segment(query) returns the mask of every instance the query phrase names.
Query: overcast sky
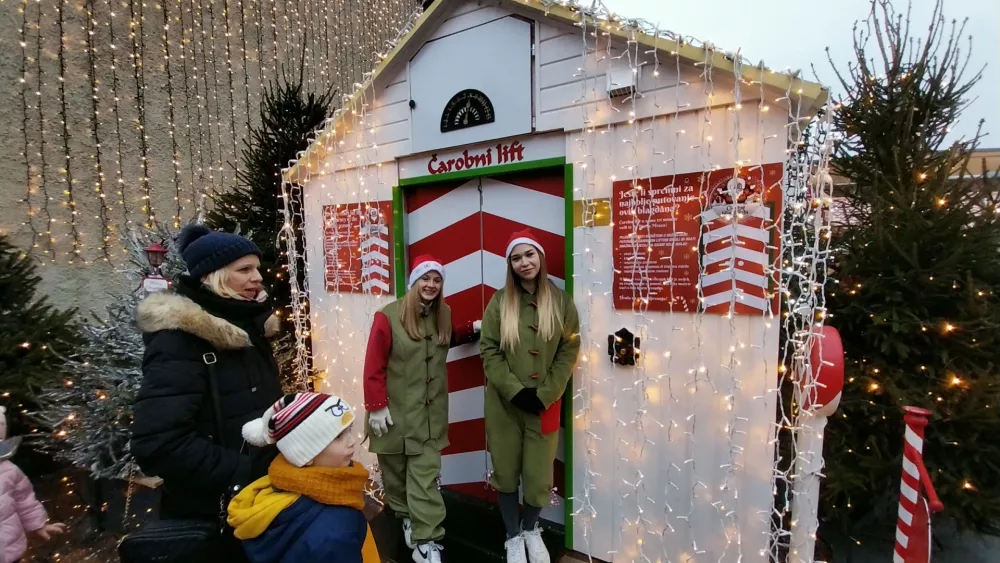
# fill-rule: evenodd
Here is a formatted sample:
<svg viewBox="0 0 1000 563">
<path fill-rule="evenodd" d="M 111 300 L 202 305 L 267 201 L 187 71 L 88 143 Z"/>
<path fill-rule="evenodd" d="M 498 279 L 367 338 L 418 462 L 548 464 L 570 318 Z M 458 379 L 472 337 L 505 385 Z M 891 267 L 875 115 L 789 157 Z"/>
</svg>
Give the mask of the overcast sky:
<svg viewBox="0 0 1000 563">
<path fill-rule="evenodd" d="M 693 2 L 677 0 L 603 0 L 604 4 L 624 17 L 641 18 L 683 35 L 711 41 L 726 51 L 740 50 L 751 61 L 763 60 L 772 70 L 804 69 L 807 78 L 815 78 L 809 65 L 814 64 L 820 82 L 831 87 L 835 95 L 840 89 L 826 56 L 826 47 L 839 67 L 846 70 L 846 63 L 853 59 L 852 28 L 855 21 L 866 17 L 869 10 L 869 0 L 840 0 L 836 2 L 809 0 L 698 0 Z M 967 109 L 958 125 L 952 128 L 952 137 L 971 136 L 980 118 L 985 118 L 984 131 L 990 134 L 982 141 L 982 147 L 1000 147 L 1000 0 L 944 0 L 944 16 L 949 19 L 969 19 L 965 32 L 972 37 L 972 59 L 968 68 L 977 70 L 985 65 L 982 79 L 972 92 L 978 99 Z M 934 7 L 934 0 L 913 0 L 911 34 L 922 38 Z M 905 10 L 906 0 L 895 0 L 896 9 Z"/>
</svg>

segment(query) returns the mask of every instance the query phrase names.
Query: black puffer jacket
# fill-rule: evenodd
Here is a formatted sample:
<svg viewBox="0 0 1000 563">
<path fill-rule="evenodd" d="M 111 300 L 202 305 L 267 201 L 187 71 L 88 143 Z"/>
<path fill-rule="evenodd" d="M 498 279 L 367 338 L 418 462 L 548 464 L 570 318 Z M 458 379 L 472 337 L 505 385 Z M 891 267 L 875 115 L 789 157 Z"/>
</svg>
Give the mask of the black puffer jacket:
<svg viewBox="0 0 1000 563">
<path fill-rule="evenodd" d="M 269 305 L 222 298 L 208 291 L 193 279 L 182 277 L 176 293 L 157 293 L 147 298 L 138 306 L 138 323 L 146 341 L 142 384 L 134 408 L 131 449 L 142 471 L 164 479 L 162 511 L 166 518 L 218 518 L 221 495 L 231 487 L 241 487 L 264 475 L 277 452 L 274 447 L 259 449 L 243 443 L 242 424 L 260 415 L 282 395 L 277 366 L 266 333 L 278 327 Z M 205 354 L 215 354 L 224 436 L 219 440 Z"/>
</svg>

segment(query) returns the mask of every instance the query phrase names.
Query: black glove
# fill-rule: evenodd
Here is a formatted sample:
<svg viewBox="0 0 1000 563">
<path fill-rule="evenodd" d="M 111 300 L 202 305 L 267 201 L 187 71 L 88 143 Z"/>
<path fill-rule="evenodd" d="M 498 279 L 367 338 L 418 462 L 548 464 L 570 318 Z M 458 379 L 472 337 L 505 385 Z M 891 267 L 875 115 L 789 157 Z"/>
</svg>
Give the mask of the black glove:
<svg viewBox="0 0 1000 563">
<path fill-rule="evenodd" d="M 533 415 L 540 415 L 545 409 L 544 405 L 537 396 L 537 390 L 533 388 L 524 388 L 511 399 L 511 403 L 518 408 Z"/>
</svg>

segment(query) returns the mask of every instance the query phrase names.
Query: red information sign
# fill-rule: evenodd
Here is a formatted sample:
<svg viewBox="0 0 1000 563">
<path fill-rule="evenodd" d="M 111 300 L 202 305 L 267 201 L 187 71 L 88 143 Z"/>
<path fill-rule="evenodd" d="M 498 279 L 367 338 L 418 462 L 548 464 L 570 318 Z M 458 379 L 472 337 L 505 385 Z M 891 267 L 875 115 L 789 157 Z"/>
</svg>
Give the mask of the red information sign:
<svg viewBox="0 0 1000 563">
<path fill-rule="evenodd" d="M 393 294 L 391 221 L 392 213 L 392 201 L 380 202 L 331 205 L 323 206 L 324 232 L 325 286 L 328 292 L 370 293 L 377 295 Z"/>
<path fill-rule="evenodd" d="M 613 289 L 615 309 L 687 312 L 693 313 L 701 309 L 718 314 L 760 312 L 777 306 L 766 275 L 777 241 L 774 224 L 780 213 L 782 164 L 742 168 L 736 176 L 731 169 L 614 182 L 612 192 L 614 261 L 615 275 Z"/>
</svg>

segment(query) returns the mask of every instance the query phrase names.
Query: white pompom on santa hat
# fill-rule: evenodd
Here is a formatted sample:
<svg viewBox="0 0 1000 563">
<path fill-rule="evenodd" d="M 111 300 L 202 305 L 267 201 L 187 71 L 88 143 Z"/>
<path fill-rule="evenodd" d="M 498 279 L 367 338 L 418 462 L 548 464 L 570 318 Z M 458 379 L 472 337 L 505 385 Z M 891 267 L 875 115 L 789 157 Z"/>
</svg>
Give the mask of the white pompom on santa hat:
<svg viewBox="0 0 1000 563">
<path fill-rule="evenodd" d="M 515 247 L 522 244 L 527 244 L 535 247 L 544 257 L 545 253 L 543 246 L 538 241 L 534 233 L 529 228 L 512 233 L 506 249 L 506 253 L 505 257 L 509 260 Z"/>
<path fill-rule="evenodd" d="M 408 289 L 412 287 L 421 277 L 428 273 L 433 271 L 438 273 L 441 277 L 443 282 L 445 277 L 444 266 L 436 259 L 429 255 L 422 255 L 415 258 L 408 281 Z"/>
</svg>

